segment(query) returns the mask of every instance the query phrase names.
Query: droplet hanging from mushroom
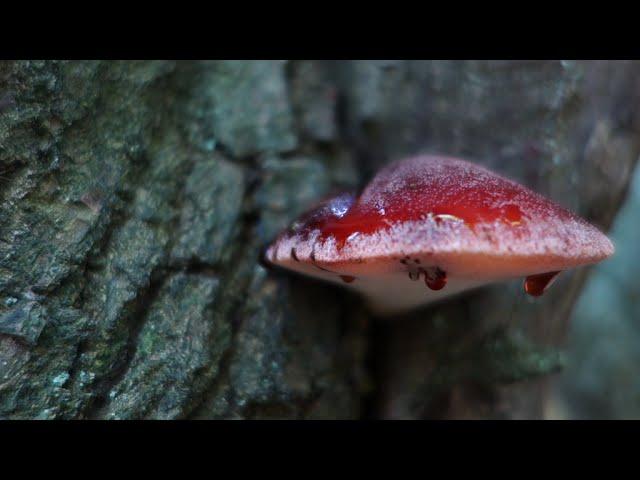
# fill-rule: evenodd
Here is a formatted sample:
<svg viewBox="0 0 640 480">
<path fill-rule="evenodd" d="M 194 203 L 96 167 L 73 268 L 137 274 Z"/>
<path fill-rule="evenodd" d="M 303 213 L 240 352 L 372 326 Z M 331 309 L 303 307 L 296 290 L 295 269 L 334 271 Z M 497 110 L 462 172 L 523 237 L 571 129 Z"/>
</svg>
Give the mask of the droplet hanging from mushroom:
<svg viewBox="0 0 640 480">
<path fill-rule="evenodd" d="M 524 282 L 524 288 L 525 292 L 532 296 L 537 297 L 542 295 L 547 289 L 555 280 L 559 274 L 559 271 L 527 276 Z"/>
</svg>

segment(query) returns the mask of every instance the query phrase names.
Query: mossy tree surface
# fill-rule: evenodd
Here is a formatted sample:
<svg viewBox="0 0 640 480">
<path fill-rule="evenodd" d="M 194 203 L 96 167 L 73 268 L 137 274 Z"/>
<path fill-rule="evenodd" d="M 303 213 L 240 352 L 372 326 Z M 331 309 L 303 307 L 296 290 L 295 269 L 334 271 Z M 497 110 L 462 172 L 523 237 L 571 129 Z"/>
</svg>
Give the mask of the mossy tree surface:
<svg viewBox="0 0 640 480">
<path fill-rule="evenodd" d="M 542 404 L 531 378 L 560 368 L 557 352 L 541 346 L 559 341 L 584 273 L 566 276 L 541 300 L 531 303 L 518 297 L 516 285 L 494 287 L 386 324 L 370 318 L 357 299 L 336 288 L 263 270 L 258 261 L 260 249 L 304 208 L 333 191 L 358 187 L 380 166 L 403 155 L 433 151 L 466 157 L 512 177 L 607 228 L 625 194 L 629 173 L 639 152 L 638 64 L 631 62 L 313 62 L 302 61 L 108 62 L 19 61 L 0 64 L 0 418 L 357 418 L 365 414 L 396 417 L 437 416 L 537 416 Z"/>
</svg>

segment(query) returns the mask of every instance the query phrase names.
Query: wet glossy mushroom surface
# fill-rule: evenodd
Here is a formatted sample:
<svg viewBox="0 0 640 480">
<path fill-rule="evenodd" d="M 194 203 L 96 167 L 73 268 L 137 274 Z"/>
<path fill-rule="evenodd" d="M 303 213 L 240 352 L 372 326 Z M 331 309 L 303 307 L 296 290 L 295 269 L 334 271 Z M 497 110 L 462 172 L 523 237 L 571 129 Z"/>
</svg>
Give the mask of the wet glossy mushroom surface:
<svg viewBox="0 0 640 480">
<path fill-rule="evenodd" d="M 303 215 L 268 248 L 265 259 L 276 265 L 308 275 L 343 284 L 362 293 L 377 313 L 392 313 L 406 310 L 480 285 L 516 277 L 528 277 L 524 290 L 533 295 L 540 295 L 555 277 L 552 273 L 581 265 L 596 263 L 614 252 L 613 244 L 598 229 L 569 211 L 523 186 L 470 162 L 448 157 L 423 155 L 392 163 L 377 174 L 359 196 L 343 194 L 324 202 Z"/>
</svg>

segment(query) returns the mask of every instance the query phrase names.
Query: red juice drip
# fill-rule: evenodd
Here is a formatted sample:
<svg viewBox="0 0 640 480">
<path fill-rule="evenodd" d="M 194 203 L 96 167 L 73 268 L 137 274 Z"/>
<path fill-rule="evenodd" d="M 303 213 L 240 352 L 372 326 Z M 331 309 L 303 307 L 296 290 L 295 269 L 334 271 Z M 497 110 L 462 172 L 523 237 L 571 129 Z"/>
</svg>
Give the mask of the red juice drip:
<svg viewBox="0 0 640 480">
<path fill-rule="evenodd" d="M 346 283 L 352 283 L 356 278 L 356 277 L 345 275 L 340 275 L 340 278 Z"/>
<path fill-rule="evenodd" d="M 532 296 L 537 297 L 541 296 L 551 284 L 557 277 L 560 272 L 558 271 L 534 275 L 526 277 L 524 284 L 524 289 L 526 293 Z"/>
<path fill-rule="evenodd" d="M 446 285 L 447 281 L 447 277 L 446 272 L 437 267 L 433 268 L 425 270 L 425 284 L 432 290 L 441 290 Z"/>
</svg>

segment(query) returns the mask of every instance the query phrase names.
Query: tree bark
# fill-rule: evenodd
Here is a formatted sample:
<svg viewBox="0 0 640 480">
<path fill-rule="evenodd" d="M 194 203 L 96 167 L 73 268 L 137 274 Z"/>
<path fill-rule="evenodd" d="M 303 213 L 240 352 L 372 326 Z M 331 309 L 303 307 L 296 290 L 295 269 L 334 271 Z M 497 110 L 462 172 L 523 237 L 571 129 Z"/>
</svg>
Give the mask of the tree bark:
<svg viewBox="0 0 640 480">
<path fill-rule="evenodd" d="M 517 294 L 518 284 L 501 285 L 387 322 L 372 318 L 355 296 L 334 287 L 265 270 L 258 261 L 261 249 L 299 213 L 330 192 L 360 187 L 382 164 L 418 152 L 438 152 L 468 158 L 516 179 L 607 229 L 624 197 L 631 171 L 640 150 L 638 62 L 322 62 L 318 61 L 94 62 L 20 61 L 0 64 L 0 418 L 185 418 L 536 417 L 542 415 L 544 376 L 562 367 L 558 350 L 570 309 L 587 270 L 564 275 L 544 298 L 532 302 Z"/>
</svg>

